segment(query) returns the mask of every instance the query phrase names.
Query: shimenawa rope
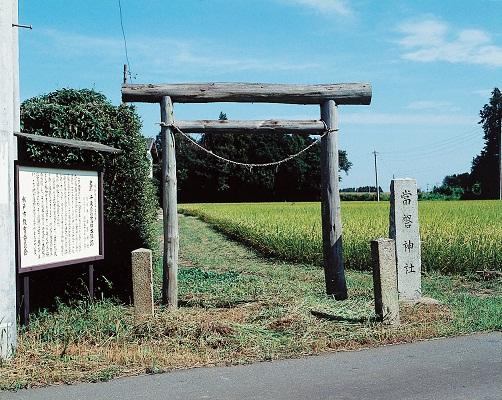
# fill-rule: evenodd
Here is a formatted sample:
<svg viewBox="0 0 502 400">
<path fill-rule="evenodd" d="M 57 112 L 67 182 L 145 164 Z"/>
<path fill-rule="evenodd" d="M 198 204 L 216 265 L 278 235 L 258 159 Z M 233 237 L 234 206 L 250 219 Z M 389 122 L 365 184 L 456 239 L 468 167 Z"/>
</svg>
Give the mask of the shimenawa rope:
<svg viewBox="0 0 502 400">
<path fill-rule="evenodd" d="M 277 161 L 266 163 L 247 163 L 235 161 L 224 157 L 214 153 L 210 150 L 207 149 L 198 143 L 187 134 L 180 129 L 174 124 L 159 123 L 163 127 L 171 128 L 173 129 L 187 139 L 190 143 L 214 157 L 223 161 L 229 163 L 250 168 L 257 167 L 262 167 L 277 166 L 281 164 L 291 160 L 299 156 L 317 144 L 327 133 L 338 131 L 338 129 L 328 129 L 325 124 L 325 131 L 314 141 L 300 151 L 285 158 Z"/>
</svg>

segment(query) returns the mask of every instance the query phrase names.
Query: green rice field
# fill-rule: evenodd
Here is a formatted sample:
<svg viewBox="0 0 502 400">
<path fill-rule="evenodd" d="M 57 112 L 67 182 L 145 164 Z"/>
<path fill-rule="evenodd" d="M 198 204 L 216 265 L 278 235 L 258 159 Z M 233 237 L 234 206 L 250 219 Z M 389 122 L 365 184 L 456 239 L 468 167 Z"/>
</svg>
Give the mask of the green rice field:
<svg viewBox="0 0 502 400">
<path fill-rule="evenodd" d="M 470 273 L 479 270 L 502 270 L 502 201 L 456 201 L 452 202 L 422 201 L 419 205 L 420 228 L 422 243 L 422 271 L 438 271 L 444 273 Z M 289 260 L 318 264 L 322 263 L 320 203 L 240 203 L 238 204 L 185 204 L 179 206 L 180 212 L 201 218 L 223 232 L 248 244 L 265 254 Z M 367 270 L 371 269 L 370 256 L 370 239 L 388 236 L 389 202 L 342 202 L 343 244 L 345 264 L 348 269 Z"/>
</svg>

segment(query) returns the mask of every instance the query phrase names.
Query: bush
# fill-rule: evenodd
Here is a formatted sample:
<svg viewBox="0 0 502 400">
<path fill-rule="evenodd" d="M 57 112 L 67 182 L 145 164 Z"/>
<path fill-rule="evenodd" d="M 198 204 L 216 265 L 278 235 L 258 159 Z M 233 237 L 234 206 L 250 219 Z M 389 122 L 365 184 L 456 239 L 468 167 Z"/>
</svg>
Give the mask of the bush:
<svg viewBox="0 0 502 400">
<path fill-rule="evenodd" d="M 456 187 L 445 185 L 440 186 L 442 187 L 434 187 L 432 192 L 419 192 L 418 197 L 419 200 L 459 200 L 463 198 L 464 194 L 464 189 L 460 187 Z"/>
<path fill-rule="evenodd" d="M 340 191 L 340 197 L 341 201 L 376 201 L 377 197 L 375 192 L 367 193 L 369 192 L 346 192 Z M 388 193 L 380 192 L 380 201 L 390 201 L 390 194 Z"/>
<path fill-rule="evenodd" d="M 63 165 L 71 168 L 85 165 L 89 167 L 104 170 L 104 203 L 105 259 L 103 270 L 114 285 L 114 293 L 127 298 L 130 292 L 131 279 L 130 264 L 130 251 L 140 247 L 146 247 L 157 250 L 154 228 L 156 216 L 156 200 L 153 186 L 148 174 L 148 163 L 143 139 L 140 133 L 141 121 L 133 106 L 122 104 L 115 107 L 104 95 L 92 90 L 61 89 L 54 92 L 27 100 L 21 105 L 21 124 L 24 132 L 62 138 L 94 141 L 121 149 L 122 153 L 115 155 L 105 153 L 39 144 L 20 144 L 19 157 L 21 161 L 32 161 L 42 165 Z"/>
</svg>

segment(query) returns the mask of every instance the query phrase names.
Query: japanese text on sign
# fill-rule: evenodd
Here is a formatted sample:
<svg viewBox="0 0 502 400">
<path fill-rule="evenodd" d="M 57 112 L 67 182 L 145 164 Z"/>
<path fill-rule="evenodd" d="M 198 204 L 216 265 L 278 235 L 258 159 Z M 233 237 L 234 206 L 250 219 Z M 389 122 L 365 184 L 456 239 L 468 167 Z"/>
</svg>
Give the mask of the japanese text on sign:
<svg viewBox="0 0 502 400">
<path fill-rule="evenodd" d="M 99 176 L 97 171 L 68 170 L 19 166 L 18 173 L 18 201 L 19 207 L 18 214 L 20 269 L 55 263 L 60 263 L 100 256 L 99 217 Z"/>
</svg>

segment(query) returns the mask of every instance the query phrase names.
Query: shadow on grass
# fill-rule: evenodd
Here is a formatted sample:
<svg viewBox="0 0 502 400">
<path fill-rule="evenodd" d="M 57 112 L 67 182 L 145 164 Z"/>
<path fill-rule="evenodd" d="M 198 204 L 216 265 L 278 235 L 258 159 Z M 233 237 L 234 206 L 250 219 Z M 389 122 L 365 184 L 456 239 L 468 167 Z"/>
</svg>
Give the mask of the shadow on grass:
<svg viewBox="0 0 502 400">
<path fill-rule="evenodd" d="M 377 317 L 366 317 L 354 318 L 334 315 L 314 310 L 310 310 L 311 314 L 320 319 L 329 320 L 327 321 L 344 322 L 354 324 L 364 324 L 370 322 L 377 322 Z"/>
<path fill-rule="evenodd" d="M 189 308 L 191 307 L 210 308 L 214 308 L 229 309 L 248 304 L 255 303 L 258 301 L 254 300 L 243 300 L 227 301 L 207 302 L 203 300 L 179 300 L 177 304 L 181 307 L 185 307 Z"/>
</svg>

